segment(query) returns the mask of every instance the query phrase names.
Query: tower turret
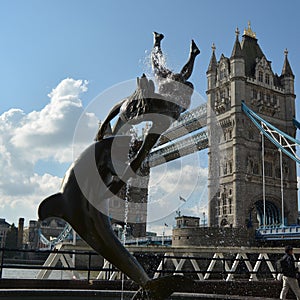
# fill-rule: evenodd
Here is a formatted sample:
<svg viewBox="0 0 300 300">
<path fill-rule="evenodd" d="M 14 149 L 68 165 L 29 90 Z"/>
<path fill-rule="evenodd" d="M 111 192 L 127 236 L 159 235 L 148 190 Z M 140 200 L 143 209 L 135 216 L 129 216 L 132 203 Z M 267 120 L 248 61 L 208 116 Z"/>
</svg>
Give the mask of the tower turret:
<svg viewBox="0 0 300 300">
<path fill-rule="evenodd" d="M 234 91 L 238 92 L 238 95 L 232 95 L 232 106 L 236 105 L 240 106 L 240 100 L 243 99 L 244 95 L 240 94 L 244 90 L 245 74 L 245 62 L 239 40 L 239 32 L 238 27 L 235 32 L 236 34 L 236 38 L 230 59 L 230 63 L 231 83 L 231 90 Z"/>
<path fill-rule="evenodd" d="M 264 145 L 264 159 L 262 163 L 262 141 L 260 133 L 252 122 L 241 110 L 241 102 L 245 101 L 246 105 L 276 127 L 290 135 L 295 137 L 295 128 L 292 123 L 295 112 L 294 76 L 285 51 L 285 58 L 281 76 L 274 74 L 270 61 L 259 46 L 256 34 L 251 30 L 250 21 L 244 32 L 241 43 L 239 39 L 239 29 L 235 33 L 235 40 L 230 58 L 222 54 L 219 61 L 215 61 L 214 49 L 207 73 L 208 86 L 207 99 L 212 111 L 207 113 L 207 127 L 209 135 L 208 155 L 209 159 L 208 191 L 209 207 L 209 226 L 232 227 L 256 227 L 265 225 L 276 226 L 282 224 L 283 220 L 285 225 L 295 223 L 297 216 L 297 180 L 295 162 L 284 156 L 282 163 L 277 149 L 271 142 Z M 284 209 L 282 209 L 281 188 L 281 167 L 283 171 L 282 178 L 284 189 Z M 264 224 L 263 203 L 270 208 L 267 212 L 266 219 L 268 223 Z M 217 122 L 223 133 L 218 132 Z M 264 193 L 262 183 L 265 178 Z M 264 167 L 264 175 L 262 171 Z"/>
<path fill-rule="evenodd" d="M 294 94 L 294 79 L 295 77 L 292 71 L 288 58 L 288 51 L 289 50 L 285 49 L 284 54 L 285 55 L 284 62 L 281 74 L 281 82 L 285 90 L 286 94 Z"/>
<path fill-rule="evenodd" d="M 216 58 L 215 53 L 216 48 L 214 43 L 213 42 L 211 49 L 212 47 L 212 54 L 208 68 L 206 74 L 207 74 L 208 90 L 209 90 L 215 87 L 216 82 L 217 70 L 217 62 Z"/>
</svg>

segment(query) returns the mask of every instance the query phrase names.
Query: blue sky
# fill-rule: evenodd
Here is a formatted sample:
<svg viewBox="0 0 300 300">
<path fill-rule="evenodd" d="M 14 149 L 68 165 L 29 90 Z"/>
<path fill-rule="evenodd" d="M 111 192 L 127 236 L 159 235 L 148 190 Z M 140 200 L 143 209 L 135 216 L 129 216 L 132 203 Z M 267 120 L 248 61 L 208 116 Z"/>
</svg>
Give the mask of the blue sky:
<svg viewBox="0 0 300 300">
<path fill-rule="evenodd" d="M 211 54 L 211 45 L 215 42 L 217 59 L 222 54 L 230 56 L 235 38 L 235 28 L 239 27 L 241 35 L 249 20 L 261 47 L 268 59 L 272 61 L 273 72 L 281 74 L 285 47 L 289 52 L 288 57 L 296 78 L 296 95 L 300 94 L 298 80 L 300 72 L 299 54 L 300 46 L 299 19 L 300 5 L 298 1 L 201 1 L 197 0 L 183 1 L 174 0 L 158 1 L 90 1 L 66 0 L 38 1 L 33 0 L 21 1 L 2 1 L 0 3 L 0 108 L 2 140 L 0 163 L 2 174 L 0 178 L 0 217 L 5 217 L 11 222 L 17 222 L 18 217 L 25 216 L 26 220 L 36 219 L 36 206 L 46 196 L 56 192 L 65 171 L 72 158 L 70 149 L 74 132 L 78 119 L 97 97 L 104 94 L 108 98 L 102 97 L 96 116 L 87 115 L 82 119 L 87 128 L 87 136 L 91 141 L 96 129 L 98 119 L 102 119 L 118 99 L 114 97 L 109 98 L 109 92 L 112 87 L 128 81 L 131 83 L 144 72 L 149 72 L 148 58 L 152 45 L 152 31 L 164 32 L 163 50 L 167 53 L 168 66 L 178 71 L 187 60 L 190 40 L 194 38 L 202 53 L 197 57 L 194 72 L 191 78 L 197 92 L 205 99 L 206 81 L 206 71 Z M 191 198 L 197 199 L 198 195 L 193 194 Z M 194 107 L 201 103 L 195 102 Z M 168 222 L 172 222 L 169 216 Z"/>
</svg>

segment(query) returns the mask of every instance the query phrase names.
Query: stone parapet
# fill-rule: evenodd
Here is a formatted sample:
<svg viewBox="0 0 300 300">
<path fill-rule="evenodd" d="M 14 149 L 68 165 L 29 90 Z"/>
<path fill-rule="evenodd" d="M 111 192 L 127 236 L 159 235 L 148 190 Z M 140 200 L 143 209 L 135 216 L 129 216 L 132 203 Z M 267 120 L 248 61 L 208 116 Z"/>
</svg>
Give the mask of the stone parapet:
<svg viewBox="0 0 300 300">
<path fill-rule="evenodd" d="M 223 247 L 232 246 L 252 246 L 256 245 L 255 236 L 255 230 L 246 228 L 231 228 L 201 227 L 183 227 L 173 229 L 173 233 L 172 246 L 176 247 L 179 246 L 207 246 L 216 247 L 225 246 Z"/>
</svg>

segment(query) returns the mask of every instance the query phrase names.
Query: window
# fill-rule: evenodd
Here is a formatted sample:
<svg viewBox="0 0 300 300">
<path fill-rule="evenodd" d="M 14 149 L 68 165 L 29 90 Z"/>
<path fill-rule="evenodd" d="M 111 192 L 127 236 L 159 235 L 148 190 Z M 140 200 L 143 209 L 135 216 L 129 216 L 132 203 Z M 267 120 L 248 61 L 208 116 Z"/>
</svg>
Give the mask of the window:
<svg viewBox="0 0 300 300">
<path fill-rule="evenodd" d="M 227 212 L 227 208 L 226 204 L 227 204 L 226 194 L 222 194 L 222 210 L 223 214 L 226 214 Z"/>
<path fill-rule="evenodd" d="M 228 162 L 224 163 L 223 168 L 223 175 L 226 175 L 228 171 L 227 170 L 227 163 Z"/>
<path fill-rule="evenodd" d="M 257 99 L 257 90 L 253 89 L 252 91 L 253 99 Z"/>
<path fill-rule="evenodd" d="M 265 74 L 265 82 L 266 84 L 270 84 L 270 75 L 269 74 Z"/>
<path fill-rule="evenodd" d="M 263 72 L 261 71 L 259 71 L 258 76 L 258 80 L 259 82 L 263 82 Z"/>
<path fill-rule="evenodd" d="M 266 99 L 267 103 L 270 103 L 271 99 L 271 98 L 270 94 L 266 94 Z"/>
<path fill-rule="evenodd" d="M 257 162 L 254 162 L 253 167 L 253 174 L 254 174 L 258 175 L 259 173 L 259 166 Z"/>
<path fill-rule="evenodd" d="M 265 161 L 265 176 L 272 177 L 273 177 L 273 167 L 272 162 L 269 162 Z"/>
<path fill-rule="evenodd" d="M 248 136 L 250 140 L 254 140 L 254 135 L 253 130 L 249 130 L 248 132 Z"/>
<path fill-rule="evenodd" d="M 221 93 L 221 99 L 225 98 L 225 90 L 222 90 Z"/>
<path fill-rule="evenodd" d="M 226 195 L 224 194 L 222 194 L 222 203 L 224 207 L 226 204 Z"/>
<path fill-rule="evenodd" d="M 280 167 L 276 167 L 275 170 L 275 175 L 277 178 L 281 178 L 281 171 Z"/>
</svg>

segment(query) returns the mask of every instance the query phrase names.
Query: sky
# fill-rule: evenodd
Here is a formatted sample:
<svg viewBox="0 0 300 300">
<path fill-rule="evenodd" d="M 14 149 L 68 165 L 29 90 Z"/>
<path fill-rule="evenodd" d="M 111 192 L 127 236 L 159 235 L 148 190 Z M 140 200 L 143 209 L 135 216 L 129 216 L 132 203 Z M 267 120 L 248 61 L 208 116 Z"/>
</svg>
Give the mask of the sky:
<svg viewBox="0 0 300 300">
<path fill-rule="evenodd" d="M 191 105 L 195 107 L 206 101 L 206 72 L 212 52 L 211 45 L 215 43 L 217 60 L 223 52 L 226 57 L 230 56 L 235 39 L 235 31 L 238 26 L 241 35 L 249 20 L 263 51 L 272 64 L 273 73 L 281 74 L 284 57 L 284 49 L 288 49 L 288 57 L 295 76 L 295 94 L 300 94 L 298 80 L 300 72 L 299 54 L 300 46 L 299 19 L 300 3 L 296 1 L 218 1 L 188 0 L 142 1 L 54 0 L 50 1 L 30 0 L 0 0 L 0 141 L 0 217 L 17 224 L 19 217 L 25 217 L 25 225 L 31 219 L 37 219 L 37 208 L 42 199 L 58 191 L 64 174 L 78 153 L 92 142 L 97 130 L 99 120 L 103 119 L 114 104 L 130 94 L 134 88 L 136 78 L 143 73 L 151 74 L 149 58 L 153 40 L 152 31 L 164 32 L 163 49 L 166 54 L 168 66 L 174 70 L 180 70 L 188 56 L 190 42 L 193 38 L 202 52 L 197 58 L 191 80 L 195 87 L 196 98 Z M 207 179 L 207 159 L 205 154 L 198 153 L 153 170 L 150 182 L 150 217 L 148 230 L 170 233 L 177 210 L 185 214 L 202 216 L 207 210 L 205 199 L 205 183 Z M 184 203 L 178 199 L 180 195 L 189 201 Z M 81 145 L 74 152 L 74 144 Z M 300 107 L 297 103 L 297 116 Z"/>
</svg>

